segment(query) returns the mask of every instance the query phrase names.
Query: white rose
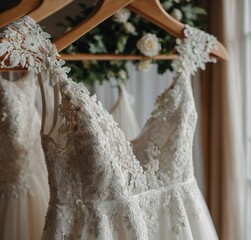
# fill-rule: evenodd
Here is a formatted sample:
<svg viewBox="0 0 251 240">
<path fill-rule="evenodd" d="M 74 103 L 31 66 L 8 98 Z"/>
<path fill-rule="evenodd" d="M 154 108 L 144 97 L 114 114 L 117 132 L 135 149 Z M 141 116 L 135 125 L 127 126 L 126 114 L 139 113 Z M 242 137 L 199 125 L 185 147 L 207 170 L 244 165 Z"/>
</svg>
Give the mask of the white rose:
<svg viewBox="0 0 251 240">
<path fill-rule="evenodd" d="M 171 1 L 166 1 L 162 3 L 162 5 L 165 10 L 169 10 L 171 6 L 172 8 L 173 4 Z"/>
<path fill-rule="evenodd" d="M 157 55 L 161 49 L 161 45 L 159 44 L 158 39 L 155 34 L 147 33 L 139 40 L 138 40 L 137 44 L 137 48 L 139 49 L 141 53 L 145 55 L 145 56 L 152 57 Z"/>
<path fill-rule="evenodd" d="M 178 21 L 180 21 L 183 17 L 183 16 L 182 12 L 178 9 L 174 9 L 171 13 L 172 18 L 173 17 Z"/>
<path fill-rule="evenodd" d="M 145 72 L 149 71 L 153 66 L 152 61 L 150 60 L 144 60 L 140 62 L 139 63 L 137 66 L 140 71 Z"/>
<path fill-rule="evenodd" d="M 127 21 L 129 18 L 131 14 L 131 13 L 127 8 L 123 8 L 119 10 L 112 16 L 112 20 L 115 22 L 119 23 L 123 23 L 127 22 Z"/>
<path fill-rule="evenodd" d="M 123 30 L 127 33 L 131 34 L 135 33 L 136 30 L 134 25 L 133 24 L 129 22 L 125 22 L 124 24 L 123 22 Z"/>
<path fill-rule="evenodd" d="M 126 80 L 127 79 L 127 75 L 125 71 L 126 70 L 120 70 L 118 74 L 119 74 L 119 78 L 122 80 Z"/>
</svg>

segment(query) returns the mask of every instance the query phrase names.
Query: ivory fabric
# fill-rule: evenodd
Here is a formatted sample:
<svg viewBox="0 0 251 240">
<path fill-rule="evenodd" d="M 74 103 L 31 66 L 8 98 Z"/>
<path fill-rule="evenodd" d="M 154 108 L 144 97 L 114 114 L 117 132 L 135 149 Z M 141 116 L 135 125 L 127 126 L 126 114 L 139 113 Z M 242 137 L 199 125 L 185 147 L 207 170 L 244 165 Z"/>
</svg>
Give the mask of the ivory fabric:
<svg viewBox="0 0 251 240">
<path fill-rule="evenodd" d="M 20 79 L 14 83 L 6 80 L 0 77 L 0 112 L 1 116 L 0 121 L 0 240 L 18 240 L 22 239 L 33 240 L 37 240 L 41 239 L 49 198 L 49 191 L 47 171 L 39 133 L 41 124 L 41 119 L 35 106 L 35 102 L 36 82 L 30 74 Z"/>
<path fill-rule="evenodd" d="M 127 140 L 131 140 L 135 138 L 139 134 L 140 130 L 139 126 L 136 119 L 132 106 L 133 102 L 134 102 L 134 98 L 126 89 L 123 83 L 124 82 L 119 82 L 119 87 L 120 91 L 118 99 L 110 111 L 110 113 L 118 124 L 119 128 L 123 131 Z"/>
<path fill-rule="evenodd" d="M 172 87 L 165 90 L 156 100 L 156 105 L 146 126 L 140 136 L 142 155 L 139 155 L 135 145 L 136 158 L 130 145 L 112 117 L 97 100 L 95 95 L 91 96 L 84 84 L 77 84 L 67 77 L 68 68 L 63 67 L 64 62 L 57 59 L 57 53 L 48 36 L 30 17 L 24 17 L 9 25 L 2 33 L 4 38 L 0 45 L 3 50 L 3 54 L 11 59 L 15 56 L 15 60 L 11 61 L 11 67 L 21 64 L 28 67 L 30 71 L 38 74 L 41 85 L 43 81 L 50 81 L 55 91 L 55 100 L 61 100 L 57 112 L 55 108 L 55 115 L 58 119 L 58 124 L 51 134 L 41 133 L 43 147 L 49 174 L 49 182 L 51 195 L 42 240 L 72 239 L 129 240 L 153 240 L 175 239 L 188 240 L 211 240 L 218 239 L 209 214 L 194 177 L 192 153 L 192 143 L 197 117 L 190 80 L 191 75 L 195 73 L 199 67 L 204 69 L 207 62 L 216 62 L 209 55 L 210 50 L 215 47 L 215 38 L 205 32 L 186 26 L 184 32 L 185 37 L 183 41 L 178 40 L 176 49 L 180 55 L 179 59 L 173 62 L 173 66 L 177 73 Z M 21 56 L 25 52 L 27 58 Z M 150 133 L 149 138 L 146 133 Z"/>
</svg>

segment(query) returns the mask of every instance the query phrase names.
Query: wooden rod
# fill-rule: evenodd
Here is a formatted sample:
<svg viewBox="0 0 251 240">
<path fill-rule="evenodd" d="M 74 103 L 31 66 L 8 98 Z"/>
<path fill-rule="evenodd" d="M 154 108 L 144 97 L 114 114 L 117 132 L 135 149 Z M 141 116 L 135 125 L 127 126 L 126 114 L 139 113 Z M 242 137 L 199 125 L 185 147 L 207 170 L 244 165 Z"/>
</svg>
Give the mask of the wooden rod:
<svg viewBox="0 0 251 240">
<path fill-rule="evenodd" d="M 175 54 L 170 54 L 158 55 L 152 58 L 140 55 L 131 55 L 111 54 L 60 54 L 60 58 L 67 61 L 75 61 L 94 60 L 100 61 L 119 60 L 146 60 L 150 59 L 159 60 L 170 60 L 177 59 L 179 55 Z"/>
<path fill-rule="evenodd" d="M 60 54 L 60 58 L 66 61 L 86 61 L 90 60 L 103 61 L 108 61 L 115 60 L 113 61 L 123 60 L 127 61 L 132 60 L 146 60 L 150 59 L 159 60 L 173 60 L 178 58 L 180 56 L 177 54 L 168 54 L 158 55 L 152 58 L 140 55 L 130 55 L 112 54 Z M 17 67 L 13 68 L 0 68 L 0 72 L 13 71 L 27 71 L 27 69 L 25 68 L 20 67 Z"/>
<path fill-rule="evenodd" d="M 29 70 L 27 68 L 17 67 L 13 68 L 0 68 L 0 72 L 8 72 L 12 71 L 17 72 L 26 72 Z"/>
</svg>

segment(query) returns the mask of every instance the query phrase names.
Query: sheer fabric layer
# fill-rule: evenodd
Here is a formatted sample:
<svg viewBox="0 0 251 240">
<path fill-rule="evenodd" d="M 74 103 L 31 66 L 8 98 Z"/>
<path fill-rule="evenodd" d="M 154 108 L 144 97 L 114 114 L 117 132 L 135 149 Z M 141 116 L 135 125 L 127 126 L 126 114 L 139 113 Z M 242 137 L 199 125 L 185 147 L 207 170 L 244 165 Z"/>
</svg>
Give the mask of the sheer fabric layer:
<svg viewBox="0 0 251 240">
<path fill-rule="evenodd" d="M 33 240 L 39 240 L 41 237 L 48 205 L 49 193 L 47 175 L 44 156 L 42 149 L 39 132 L 41 120 L 35 108 L 35 100 L 32 95 L 26 95 L 27 88 L 22 79 L 16 84 L 0 78 L 0 107 L 1 111 L 0 128 L 0 187 L 0 240 L 18 240 L 22 239 Z M 33 78 L 29 90 L 35 91 L 34 79 Z"/>
<path fill-rule="evenodd" d="M 110 113 L 118 124 L 119 128 L 123 131 L 127 140 L 131 140 L 133 139 L 139 134 L 140 130 L 139 126 L 134 113 L 132 107 L 134 100 L 134 98 L 126 89 L 123 82 L 121 82 L 123 81 L 119 82 L 119 94 L 118 99 L 110 111 Z"/>
</svg>

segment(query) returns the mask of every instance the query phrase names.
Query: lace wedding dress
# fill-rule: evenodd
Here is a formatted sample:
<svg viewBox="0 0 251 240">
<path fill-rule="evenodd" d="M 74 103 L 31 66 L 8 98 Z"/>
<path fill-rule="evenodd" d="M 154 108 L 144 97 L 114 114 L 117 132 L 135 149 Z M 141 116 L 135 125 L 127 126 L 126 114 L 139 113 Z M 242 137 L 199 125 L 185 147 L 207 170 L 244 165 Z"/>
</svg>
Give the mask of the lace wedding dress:
<svg viewBox="0 0 251 240">
<path fill-rule="evenodd" d="M 134 155 L 131 146 L 125 139 L 124 135 L 108 112 L 96 100 L 96 96 L 91 96 L 83 84 L 78 84 L 68 79 L 67 74 L 68 69 L 62 67 L 63 62 L 57 59 L 57 53 L 55 48 L 51 43 L 47 34 L 29 17 L 24 17 L 1 31 L 3 39 L 0 44 L 1 55 L 10 60 L 11 67 L 19 65 L 27 67 L 31 71 L 38 73 L 41 86 L 43 81 L 50 81 L 55 90 L 55 102 L 59 101 L 59 114 L 55 108 L 55 120 L 50 134 L 42 133 L 42 142 L 46 158 L 49 175 L 50 193 L 50 201 L 42 240 L 76 239 L 123 240 L 175 240 L 215 240 L 217 237 L 206 206 L 199 190 L 193 173 L 192 150 L 193 135 L 196 122 L 196 114 L 190 81 L 190 77 L 199 67 L 204 68 L 206 62 L 214 61 L 208 54 L 215 44 L 215 38 L 201 31 L 186 26 L 184 32 L 186 38 L 182 41 L 178 41 L 177 50 L 181 57 L 173 63 L 178 75 L 172 88 L 166 90 L 157 100 L 157 104 L 148 123 L 156 129 L 155 134 L 147 146 L 147 151 L 137 160 Z M 2 66 L 8 65 L 2 60 Z"/>
<path fill-rule="evenodd" d="M 15 83 L 6 80 L 0 77 L 0 240 L 37 240 L 41 239 L 46 213 L 48 207 L 49 191 L 47 176 L 47 171 L 39 133 L 41 123 L 41 119 L 35 107 L 35 84 L 34 80 L 28 77 L 22 78 Z"/>
</svg>

